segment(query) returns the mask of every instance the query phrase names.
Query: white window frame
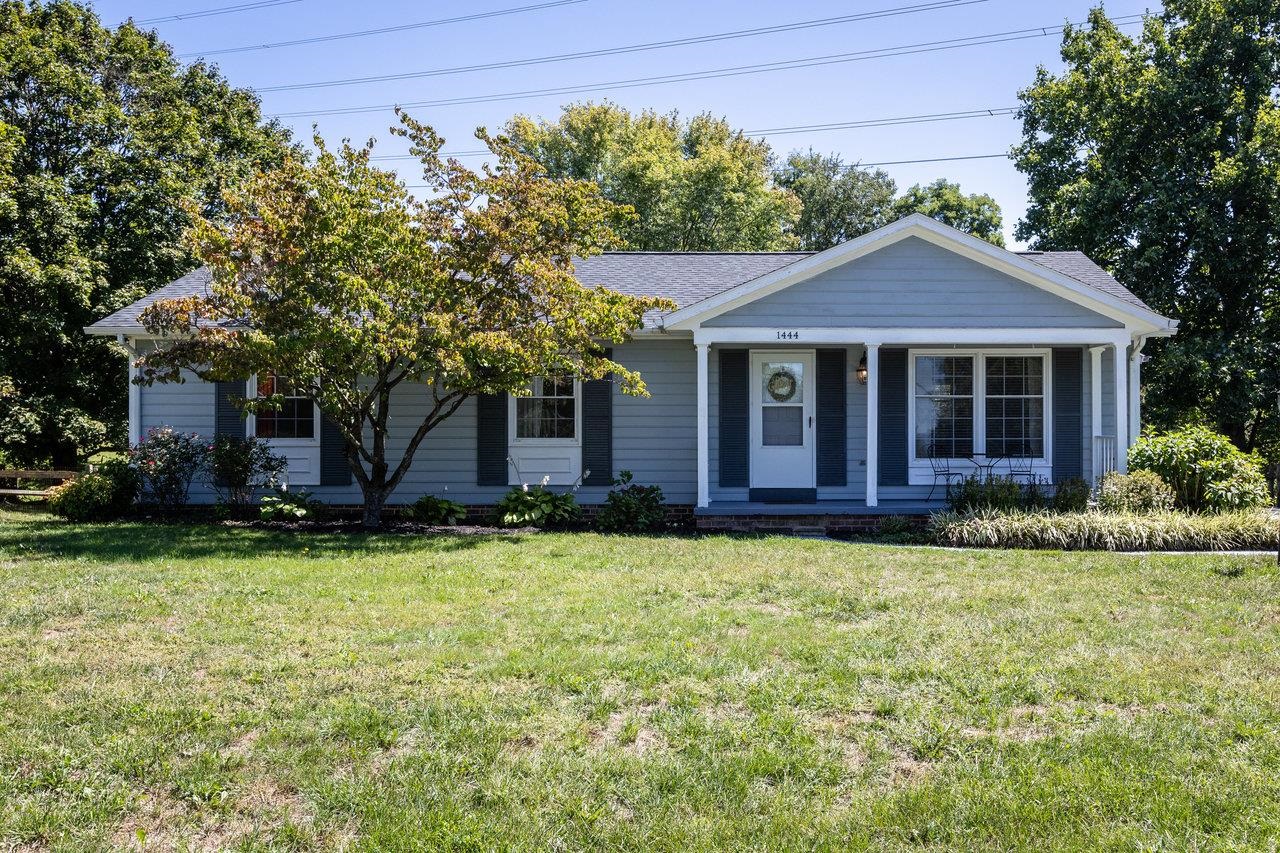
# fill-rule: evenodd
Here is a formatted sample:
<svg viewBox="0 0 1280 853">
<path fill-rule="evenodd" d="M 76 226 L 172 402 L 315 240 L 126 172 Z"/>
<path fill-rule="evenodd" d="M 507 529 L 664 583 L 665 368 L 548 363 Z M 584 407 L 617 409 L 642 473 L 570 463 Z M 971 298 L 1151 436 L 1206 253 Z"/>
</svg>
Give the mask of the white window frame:
<svg viewBox="0 0 1280 853">
<path fill-rule="evenodd" d="M 548 485 L 576 485 L 582 473 L 582 398 L 583 384 L 577 377 L 573 377 L 574 395 L 574 438 L 517 438 L 517 400 L 521 398 L 514 394 L 508 395 L 508 485 L 537 484 L 549 475 Z M 541 462 L 549 459 L 567 471 L 548 472 Z"/>
<path fill-rule="evenodd" d="M 309 438 L 280 438 L 270 437 L 262 439 L 272 444 L 284 447 L 291 446 L 304 447 L 313 445 L 318 447 L 320 443 L 321 427 L 321 412 L 313 400 L 313 417 L 314 421 L 313 436 Z M 257 381 L 258 377 L 255 373 L 249 379 L 246 385 L 246 399 L 258 399 Z M 249 412 L 246 419 L 248 435 L 257 437 L 256 426 L 257 417 L 255 413 Z"/>
<path fill-rule="evenodd" d="M 318 406 L 313 401 L 313 415 L 314 419 L 313 438 L 280 438 L 270 437 L 261 439 L 272 447 L 278 449 L 288 462 L 286 481 L 287 485 L 306 486 L 318 486 L 320 482 L 321 414 Z M 246 399 L 257 399 L 257 374 L 252 374 L 246 382 Z M 246 418 L 247 435 L 257 437 L 256 422 L 258 417 L 251 411 Z"/>
<path fill-rule="evenodd" d="M 1052 348 L 1035 347 L 1025 348 L 925 348 L 908 350 L 907 414 L 908 482 L 912 485 L 930 485 L 933 481 L 933 466 L 928 457 L 917 457 L 916 450 L 916 361 L 918 357 L 935 357 L 939 356 L 970 357 L 974 360 L 973 416 L 975 421 L 973 438 L 975 455 L 986 456 L 986 358 L 991 357 L 1041 357 L 1043 364 L 1044 436 L 1044 455 L 1032 460 L 1033 472 L 1047 479 L 1052 477 L 1053 417 L 1052 376 Z M 973 464 L 967 459 L 949 459 L 953 471 Z M 995 473 L 1007 472 L 1009 465 L 1008 459 L 995 466 Z"/>
</svg>

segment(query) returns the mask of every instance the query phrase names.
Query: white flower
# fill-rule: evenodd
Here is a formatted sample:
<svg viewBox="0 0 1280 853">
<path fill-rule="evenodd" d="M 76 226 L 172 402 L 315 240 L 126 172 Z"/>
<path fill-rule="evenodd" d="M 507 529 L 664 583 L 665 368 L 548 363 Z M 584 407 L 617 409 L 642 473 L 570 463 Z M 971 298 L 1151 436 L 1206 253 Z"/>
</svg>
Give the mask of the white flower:
<svg viewBox="0 0 1280 853">
<path fill-rule="evenodd" d="M 545 487 L 549 484 L 550 478 L 550 474 L 543 476 L 541 483 L 541 487 Z"/>
</svg>

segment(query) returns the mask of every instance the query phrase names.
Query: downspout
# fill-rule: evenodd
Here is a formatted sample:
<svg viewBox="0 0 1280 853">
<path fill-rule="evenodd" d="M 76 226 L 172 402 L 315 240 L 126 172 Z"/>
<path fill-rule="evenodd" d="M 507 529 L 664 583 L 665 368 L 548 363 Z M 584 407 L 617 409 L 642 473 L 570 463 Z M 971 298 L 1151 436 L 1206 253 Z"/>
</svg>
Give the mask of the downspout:
<svg viewBox="0 0 1280 853">
<path fill-rule="evenodd" d="M 116 337 L 117 343 L 125 350 L 129 357 L 128 388 L 128 442 L 130 446 L 138 444 L 141 439 L 141 388 L 136 382 L 139 373 L 135 362 L 139 355 L 133 344 L 131 339 L 126 338 L 123 333 L 118 333 Z"/>
<path fill-rule="evenodd" d="M 1134 445 L 1141 433 L 1141 366 L 1147 359 L 1142 353 L 1149 335 L 1138 335 L 1133 338 L 1130 356 L 1129 369 L 1130 373 L 1129 384 L 1129 446 Z"/>
</svg>

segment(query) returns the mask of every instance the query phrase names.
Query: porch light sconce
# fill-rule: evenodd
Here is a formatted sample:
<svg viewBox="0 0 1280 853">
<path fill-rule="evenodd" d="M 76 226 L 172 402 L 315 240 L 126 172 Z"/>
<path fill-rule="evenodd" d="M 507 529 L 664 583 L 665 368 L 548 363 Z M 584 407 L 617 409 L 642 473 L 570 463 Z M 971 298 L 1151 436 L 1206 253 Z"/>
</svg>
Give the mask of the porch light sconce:
<svg viewBox="0 0 1280 853">
<path fill-rule="evenodd" d="M 856 368 L 856 377 L 859 384 L 866 385 L 868 381 L 869 374 L 866 354 L 864 352 Z"/>
</svg>

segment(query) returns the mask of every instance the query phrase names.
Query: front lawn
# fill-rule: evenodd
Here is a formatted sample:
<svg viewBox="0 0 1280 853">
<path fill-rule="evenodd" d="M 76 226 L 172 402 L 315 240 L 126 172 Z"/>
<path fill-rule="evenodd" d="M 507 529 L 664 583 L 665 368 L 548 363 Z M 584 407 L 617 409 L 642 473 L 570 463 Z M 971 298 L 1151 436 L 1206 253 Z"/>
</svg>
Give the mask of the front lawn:
<svg viewBox="0 0 1280 853">
<path fill-rule="evenodd" d="M 454 849 L 836 849 L 930 847 L 1065 849 L 1274 848 L 1280 835 L 1280 580 L 1271 559 L 902 549 L 794 539 L 621 538 L 584 534 L 485 538 L 282 534 L 206 526 L 70 525 L 38 514 L 0 512 L 0 847 Z"/>
</svg>

